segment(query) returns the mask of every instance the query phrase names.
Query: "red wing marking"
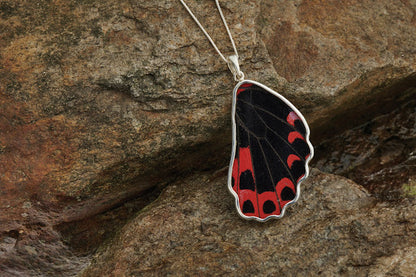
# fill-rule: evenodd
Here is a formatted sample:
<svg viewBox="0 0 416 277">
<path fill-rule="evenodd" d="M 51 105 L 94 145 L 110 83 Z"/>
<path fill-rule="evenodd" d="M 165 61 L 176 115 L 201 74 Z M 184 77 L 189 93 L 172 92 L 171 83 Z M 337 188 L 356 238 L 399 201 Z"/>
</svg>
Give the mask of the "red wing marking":
<svg viewBox="0 0 416 277">
<path fill-rule="evenodd" d="M 294 132 L 290 132 L 288 136 L 288 140 L 291 145 L 293 143 L 295 139 L 300 139 L 305 140 L 304 138 L 299 132 L 293 131 Z"/>
<path fill-rule="evenodd" d="M 252 159 L 250 150 L 247 146 L 246 148 L 240 148 L 239 157 L 240 166 L 239 170 L 240 174 L 243 172 L 247 170 L 249 170 L 253 173 Z"/>
<path fill-rule="evenodd" d="M 295 122 L 296 120 L 300 120 L 300 119 L 296 113 L 292 111 L 292 112 L 289 113 L 286 120 L 287 120 L 287 121 L 290 125 L 295 126 Z"/>
<path fill-rule="evenodd" d="M 240 88 L 247 88 L 252 86 L 254 84 L 249 83 L 245 83 L 241 85 Z"/>
<path fill-rule="evenodd" d="M 233 189 L 236 193 L 238 190 L 237 191 L 239 180 L 238 163 L 239 162 L 238 159 L 234 159 L 233 165 L 232 176 L 233 179 L 232 179 L 234 183 L 231 185 L 233 185 Z"/>
<path fill-rule="evenodd" d="M 283 206 L 287 205 L 286 204 L 294 199 L 296 194 L 296 190 L 294 185 L 292 181 L 288 178 L 284 178 L 278 182 L 276 186 L 276 191 L 279 197 L 280 203 Z"/>
<path fill-rule="evenodd" d="M 239 183 L 238 191 L 240 207 L 242 212 L 247 216 L 259 216 L 257 194 L 255 187 L 255 179 L 252 162 L 252 157 L 251 152 L 249 146 L 244 148 L 239 148 L 239 178 L 238 185 Z M 250 174 L 244 176 L 244 180 L 242 176 L 247 173 Z"/>
<path fill-rule="evenodd" d="M 237 95 L 241 92 L 245 90 L 247 88 L 252 86 L 252 84 L 248 83 L 244 83 L 246 84 L 242 84 L 239 88 L 238 90 L 237 88 Z"/>
<path fill-rule="evenodd" d="M 239 193 L 239 202 L 241 211 L 243 211 L 244 215 L 249 216 L 259 216 L 258 210 L 257 195 L 255 191 L 248 190 L 244 189 L 246 190 L 240 190 Z"/>
<path fill-rule="evenodd" d="M 297 161 L 301 161 L 301 159 L 297 156 L 293 154 L 290 154 L 287 159 L 287 163 L 289 167 L 290 168 L 291 168 L 293 164 L 293 162 Z"/>
<path fill-rule="evenodd" d="M 280 215 L 280 207 L 277 201 L 276 194 L 276 192 L 272 191 L 267 191 L 258 195 L 258 199 L 260 211 L 260 218 L 266 218 L 267 216 L 274 215 Z"/>
</svg>

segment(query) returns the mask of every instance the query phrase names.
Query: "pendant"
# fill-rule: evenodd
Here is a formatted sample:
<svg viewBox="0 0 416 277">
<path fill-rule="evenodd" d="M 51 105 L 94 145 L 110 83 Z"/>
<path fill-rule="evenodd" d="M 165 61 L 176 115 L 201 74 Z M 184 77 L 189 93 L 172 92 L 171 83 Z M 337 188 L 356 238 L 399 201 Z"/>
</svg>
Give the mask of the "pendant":
<svg viewBox="0 0 416 277">
<path fill-rule="evenodd" d="M 232 115 L 232 152 L 228 176 L 228 186 L 235 199 L 236 206 L 240 216 L 246 219 L 254 219 L 258 221 L 265 221 L 271 218 L 281 218 L 284 214 L 287 206 L 297 201 L 300 194 L 300 184 L 309 174 L 308 162 L 313 158 L 313 147 L 309 140 L 310 131 L 306 121 L 297 108 L 281 95 L 262 84 L 249 80 L 243 80 L 236 85 L 233 92 Z"/>
</svg>

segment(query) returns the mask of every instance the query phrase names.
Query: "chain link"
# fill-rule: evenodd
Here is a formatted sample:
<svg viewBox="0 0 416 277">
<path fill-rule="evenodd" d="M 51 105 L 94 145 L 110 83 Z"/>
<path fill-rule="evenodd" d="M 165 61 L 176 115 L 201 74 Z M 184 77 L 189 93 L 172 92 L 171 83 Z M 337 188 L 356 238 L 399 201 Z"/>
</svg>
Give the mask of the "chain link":
<svg viewBox="0 0 416 277">
<path fill-rule="evenodd" d="M 179 0 L 205 35 L 210 42 L 213 47 L 228 66 L 230 70 L 233 74 L 236 81 L 242 81 L 244 78 L 244 73 L 240 70 L 238 62 L 238 53 L 233 39 L 229 28 L 224 16 L 221 8 L 219 4 L 219 0 L 215 0 L 216 5 L 219 12 L 224 25 L 234 50 L 235 54 L 230 56 L 226 59 L 210 36 L 196 17 L 185 2 L 183 0 Z"/>
</svg>

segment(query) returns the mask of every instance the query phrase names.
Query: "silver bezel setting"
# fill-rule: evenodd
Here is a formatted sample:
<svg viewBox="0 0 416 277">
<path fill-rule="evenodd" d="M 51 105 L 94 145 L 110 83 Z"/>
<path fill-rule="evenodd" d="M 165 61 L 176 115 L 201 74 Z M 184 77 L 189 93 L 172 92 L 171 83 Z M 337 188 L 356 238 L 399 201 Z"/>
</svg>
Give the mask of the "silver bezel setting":
<svg viewBox="0 0 416 277">
<path fill-rule="evenodd" d="M 232 110 L 231 116 L 232 120 L 232 151 L 228 174 L 228 188 L 231 193 L 235 199 L 235 204 L 238 212 L 241 217 L 247 220 L 256 220 L 260 222 L 264 222 L 272 218 L 278 219 L 283 217 L 287 207 L 295 202 L 299 199 L 300 195 L 300 185 L 309 175 L 309 161 L 313 158 L 314 154 L 314 149 L 309 139 L 310 134 L 310 130 L 308 125 L 304 117 L 301 113 L 291 102 L 281 95 L 268 87 L 258 82 L 250 80 L 241 80 L 235 87 L 233 91 Z M 239 200 L 237 193 L 233 190 L 232 185 L 232 171 L 235 158 L 236 148 L 236 126 L 235 119 L 236 105 L 236 101 L 237 91 L 239 87 L 246 83 L 253 84 L 260 87 L 269 92 L 275 96 L 279 98 L 289 106 L 299 117 L 304 123 L 306 131 L 305 139 L 307 143 L 311 150 L 310 156 L 308 158 L 305 162 L 305 175 L 297 182 L 296 187 L 296 197 L 291 201 L 284 206 L 282 210 L 280 215 L 270 215 L 263 219 L 255 216 L 248 216 L 244 215 L 240 209 Z"/>
</svg>

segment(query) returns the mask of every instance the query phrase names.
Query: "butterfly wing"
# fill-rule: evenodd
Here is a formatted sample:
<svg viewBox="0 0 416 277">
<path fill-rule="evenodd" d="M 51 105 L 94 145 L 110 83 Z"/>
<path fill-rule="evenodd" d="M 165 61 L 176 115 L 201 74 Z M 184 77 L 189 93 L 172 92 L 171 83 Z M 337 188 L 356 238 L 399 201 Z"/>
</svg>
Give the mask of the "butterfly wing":
<svg viewBox="0 0 416 277">
<path fill-rule="evenodd" d="M 242 217 L 264 221 L 272 217 L 278 218 L 283 216 L 286 206 L 291 203 L 296 202 L 299 196 L 299 183 L 308 176 L 308 163 L 313 155 L 313 148 L 309 140 L 309 127 L 300 112 L 285 98 L 262 84 L 248 80 L 238 83 L 234 90 L 232 118 L 233 124 L 233 147 L 228 180 L 230 190 L 236 198 L 237 209 Z"/>
</svg>

